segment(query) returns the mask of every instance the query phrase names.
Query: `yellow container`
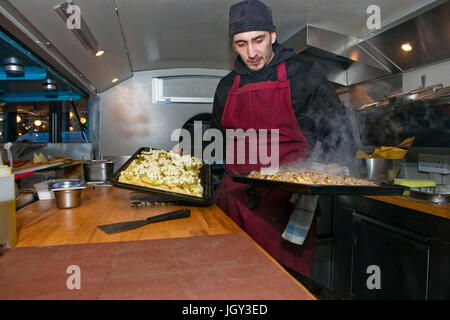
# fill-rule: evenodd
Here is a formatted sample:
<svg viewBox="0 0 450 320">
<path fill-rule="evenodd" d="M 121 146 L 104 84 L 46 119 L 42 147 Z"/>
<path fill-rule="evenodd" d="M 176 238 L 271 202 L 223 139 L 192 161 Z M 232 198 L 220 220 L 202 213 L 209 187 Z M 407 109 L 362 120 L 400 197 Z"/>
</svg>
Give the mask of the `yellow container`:
<svg viewBox="0 0 450 320">
<path fill-rule="evenodd" d="M 14 247 L 17 242 L 16 216 L 15 197 L 15 186 L 14 177 L 11 173 L 11 170 L 8 166 L 0 165 L 0 236 L 0 245 L 7 247 Z"/>
</svg>

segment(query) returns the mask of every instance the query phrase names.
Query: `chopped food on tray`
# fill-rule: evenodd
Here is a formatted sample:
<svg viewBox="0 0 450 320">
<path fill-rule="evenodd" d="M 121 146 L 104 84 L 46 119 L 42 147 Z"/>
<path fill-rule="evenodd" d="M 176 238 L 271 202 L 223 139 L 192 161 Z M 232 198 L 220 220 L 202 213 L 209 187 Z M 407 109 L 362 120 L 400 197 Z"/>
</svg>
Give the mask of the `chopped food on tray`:
<svg viewBox="0 0 450 320">
<path fill-rule="evenodd" d="M 256 171 L 252 171 L 248 176 L 251 178 L 272 180 L 284 182 L 296 183 L 300 184 L 323 185 L 339 185 L 362 186 L 378 186 L 374 182 L 366 180 L 348 176 L 342 175 L 334 175 L 326 172 L 309 170 L 303 169 L 305 170 L 287 171 L 279 171 L 278 173 L 271 175 L 262 175 Z"/>
<path fill-rule="evenodd" d="M 199 175 L 202 165 L 201 161 L 196 158 L 189 155 L 181 155 L 175 152 L 169 151 L 151 149 L 151 150 L 141 152 L 120 175 L 118 181 L 123 183 L 135 185 L 179 193 L 195 196 L 202 197 L 203 193 L 203 188 L 201 185 Z"/>
</svg>

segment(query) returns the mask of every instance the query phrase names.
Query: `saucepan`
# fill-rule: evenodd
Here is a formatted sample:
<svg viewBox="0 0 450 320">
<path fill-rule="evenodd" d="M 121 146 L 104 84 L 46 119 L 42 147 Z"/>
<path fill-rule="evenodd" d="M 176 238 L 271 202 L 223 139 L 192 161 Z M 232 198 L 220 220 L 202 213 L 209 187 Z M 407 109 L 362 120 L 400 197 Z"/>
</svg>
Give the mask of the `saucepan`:
<svg viewBox="0 0 450 320">
<path fill-rule="evenodd" d="M 86 182 L 101 181 L 110 181 L 113 175 L 113 171 L 114 161 L 110 160 L 91 160 L 89 161 L 84 161 L 83 164 L 84 177 Z"/>
</svg>

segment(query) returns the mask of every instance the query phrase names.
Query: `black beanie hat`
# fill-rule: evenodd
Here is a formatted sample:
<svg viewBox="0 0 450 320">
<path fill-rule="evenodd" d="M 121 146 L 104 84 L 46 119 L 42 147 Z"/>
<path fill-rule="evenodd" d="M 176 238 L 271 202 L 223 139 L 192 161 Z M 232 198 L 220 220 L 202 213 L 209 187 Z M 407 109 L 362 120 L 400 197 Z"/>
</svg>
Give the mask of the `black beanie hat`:
<svg viewBox="0 0 450 320">
<path fill-rule="evenodd" d="M 238 33 L 250 31 L 267 31 L 272 32 L 276 30 L 276 28 L 273 23 L 271 9 L 262 2 L 258 0 L 245 0 L 235 4 L 230 7 L 229 16 L 229 31 L 231 36 L 232 36 Z"/>
</svg>

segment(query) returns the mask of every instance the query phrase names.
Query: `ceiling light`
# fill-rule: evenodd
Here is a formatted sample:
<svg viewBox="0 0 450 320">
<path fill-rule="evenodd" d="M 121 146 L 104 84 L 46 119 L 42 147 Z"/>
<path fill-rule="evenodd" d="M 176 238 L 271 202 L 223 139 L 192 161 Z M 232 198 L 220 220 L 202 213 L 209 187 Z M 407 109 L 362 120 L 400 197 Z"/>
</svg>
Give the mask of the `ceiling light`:
<svg viewBox="0 0 450 320">
<path fill-rule="evenodd" d="M 413 49 L 411 45 L 408 43 L 403 43 L 401 47 L 403 51 L 408 52 L 412 50 Z"/>
<path fill-rule="evenodd" d="M 71 132 L 75 130 L 74 129 L 71 125 L 69 128 L 70 133 Z"/>
<path fill-rule="evenodd" d="M 56 81 L 55 81 L 51 79 L 45 79 L 42 83 L 44 92 L 45 91 L 56 91 Z"/>
<path fill-rule="evenodd" d="M 4 59 L 3 63 L 4 67 L 4 70 L 7 75 L 14 76 L 18 76 L 23 75 L 24 71 L 24 68 L 23 61 L 17 58 L 13 57 L 9 57 L 9 58 Z"/>
<path fill-rule="evenodd" d="M 84 124 L 85 124 L 87 120 L 85 119 L 87 118 L 81 117 L 80 120 L 81 123 Z"/>
<path fill-rule="evenodd" d="M 112 83 L 114 83 L 118 81 L 119 79 L 118 78 L 114 78 L 112 81 Z"/>
<path fill-rule="evenodd" d="M 22 119 L 18 114 L 16 117 L 16 122 L 19 123 L 20 123 Z"/>
<path fill-rule="evenodd" d="M 104 53 L 104 51 L 102 50 L 98 50 L 95 55 L 98 57 L 99 56 L 103 55 Z"/>
<path fill-rule="evenodd" d="M 34 123 L 34 125 L 39 127 L 40 125 L 41 127 L 42 122 L 39 120 L 35 120 Z"/>
</svg>

